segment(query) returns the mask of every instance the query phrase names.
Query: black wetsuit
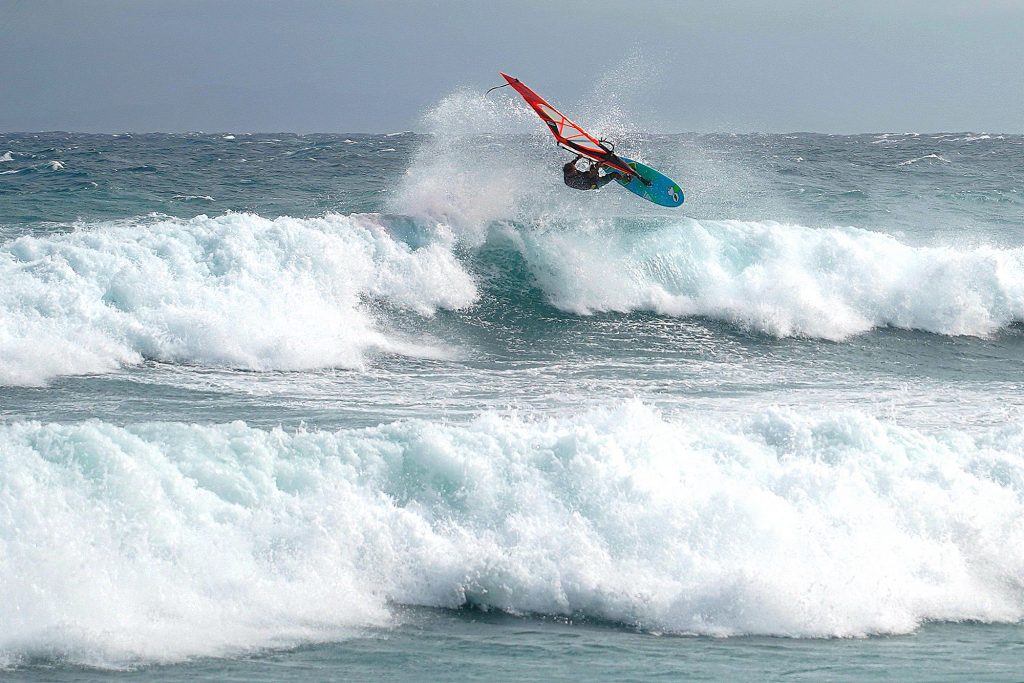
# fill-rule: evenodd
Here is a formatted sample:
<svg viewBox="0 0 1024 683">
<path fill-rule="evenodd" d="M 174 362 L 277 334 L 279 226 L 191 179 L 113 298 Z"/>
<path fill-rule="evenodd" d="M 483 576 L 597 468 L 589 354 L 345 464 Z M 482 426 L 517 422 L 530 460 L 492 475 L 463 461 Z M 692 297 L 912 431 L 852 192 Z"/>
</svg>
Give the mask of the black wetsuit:
<svg viewBox="0 0 1024 683">
<path fill-rule="evenodd" d="M 596 166 L 587 171 L 581 171 L 576 168 L 575 161 L 571 161 L 563 166 L 563 175 L 565 184 L 570 188 L 582 190 L 589 190 L 598 189 L 602 187 L 613 180 L 619 175 L 618 172 L 613 172 L 603 175 L 599 175 L 598 170 Z"/>
</svg>

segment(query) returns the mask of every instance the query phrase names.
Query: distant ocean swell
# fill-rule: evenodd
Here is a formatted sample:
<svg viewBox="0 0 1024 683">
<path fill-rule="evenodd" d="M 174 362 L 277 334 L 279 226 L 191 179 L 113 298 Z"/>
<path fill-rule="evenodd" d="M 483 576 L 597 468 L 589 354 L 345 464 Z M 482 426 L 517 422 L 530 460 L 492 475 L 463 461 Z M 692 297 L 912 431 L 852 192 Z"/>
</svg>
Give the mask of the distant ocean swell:
<svg viewBox="0 0 1024 683">
<path fill-rule="evenodd" d="M 458 235 L 445 225 L 380 214 L 267 219 L 249 213 L 189 219 L 149 218 L 87 226 L 67 234 L 21 237 L 0 246 L 0 385 L 34 385 L 60 375 L 105 372 L 146 359 L 249 369 L 360 368 L 370 350 L 412 355 L 444 355 L 447 350 L 392 333 L 371 302 L 428 317 L 439 309 L 462 310 L 488 295 L 510 307 L 521 305 L 515 298 L 494 290 L 480 274 L 472 249 L 460 248 Z M 572 230 L 544 230 L 493 223 L 487 240 L 520 262 L 527 281 L 506 285 L 539 288 L 546 303 L 568 313 L 651 311 L 672 316 L 705 316 L 769 335 L 841 339 L 885 325 L 946 335 L 987 335 L 1024 319 L 1024 249 L 911 247 L 887 235 L 851 228 L 818 229 L 768 222 L 679 220 L 631 226 L 587 224 Z"/>
<path fill-rule="evenodd" d="M 61 425 L 24 422 L 0 427 L 0 575 L 0 665 L 11 666 L 42 659 L 114 667 L 338 638 L 395 621 L 389 604 L 485 608 L 606 620 L 655 632 L 826 637 L 909 632 L 925 620 L 1017 621 L 1024 613 L 1024 427 L 1015 423 L 980 435 L 915 431 L 849 412 L 813 420 L 791 412 L 766 411 L 732 425 L 666 417 L 638 402 L 554 419 L 488 413 L 465 425 L 416 420 L 335 432 L 260 430 L 239 422 L 215 426 L 156 423 L 121 427 L 98 421 Z"/>
</svg>

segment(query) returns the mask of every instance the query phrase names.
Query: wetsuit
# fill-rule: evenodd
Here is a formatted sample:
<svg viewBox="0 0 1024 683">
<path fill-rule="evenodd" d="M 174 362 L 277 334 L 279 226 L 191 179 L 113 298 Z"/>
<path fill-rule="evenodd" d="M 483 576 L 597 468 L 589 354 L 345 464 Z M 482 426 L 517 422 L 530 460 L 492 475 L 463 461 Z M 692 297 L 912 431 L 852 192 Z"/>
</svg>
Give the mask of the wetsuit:
<svg viewBox="0 0 1024 683">
<path fill-rule="evenodd" d="M 563 166 L 563 175 L 565 184 L 570 188 L 582 190 L 588 190 L 599 189 L 613 180 L 620 174 L 617 172 L 611 172 L 600 176 L 596 165 L 587 171 L 581 171 L 577 169 L 574 160 Z"/>
</svg>

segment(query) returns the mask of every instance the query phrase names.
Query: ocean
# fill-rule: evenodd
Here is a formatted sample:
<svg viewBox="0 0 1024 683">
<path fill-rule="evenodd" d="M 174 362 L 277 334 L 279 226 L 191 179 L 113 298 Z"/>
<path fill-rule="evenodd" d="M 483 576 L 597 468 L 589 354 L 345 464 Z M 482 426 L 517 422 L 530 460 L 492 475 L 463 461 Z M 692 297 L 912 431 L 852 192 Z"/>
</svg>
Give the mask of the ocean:
<svg viewBox="0 0 1024 683">
<path fill-rule="evenodd" d="M 0 134 L 0 678 L 9 680 L 754 680 L 1024 680 L 1024 136 L 974 133 L 652 135 L 588 112 L 621 149 L 677 180 L 688 198 L 680 209 L 662 209 L 612 185 L 593 193 L 564 188 L 559 167 L 567 158 L 519 102 L 454 93 L 432 109 L 420 134 Z"/>
</svg>

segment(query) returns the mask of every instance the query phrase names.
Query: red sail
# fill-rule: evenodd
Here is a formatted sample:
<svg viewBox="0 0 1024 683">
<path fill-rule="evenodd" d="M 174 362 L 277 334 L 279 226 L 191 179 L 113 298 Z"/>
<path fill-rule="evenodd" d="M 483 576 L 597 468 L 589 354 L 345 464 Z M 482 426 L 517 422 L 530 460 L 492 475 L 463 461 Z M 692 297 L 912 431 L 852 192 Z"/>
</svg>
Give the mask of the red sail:
<svg viewBox="0 0 1024 683">
<path fill-rule="evenodd" d="M 519 80 L 504 73 L 499 72 L 513 88 L 517 90 L 520 94 L 548 126 L 560 146 L 629 175 L 633 175 L 634 171 L 602 143 L 569 119 Z"/>
</svg>

